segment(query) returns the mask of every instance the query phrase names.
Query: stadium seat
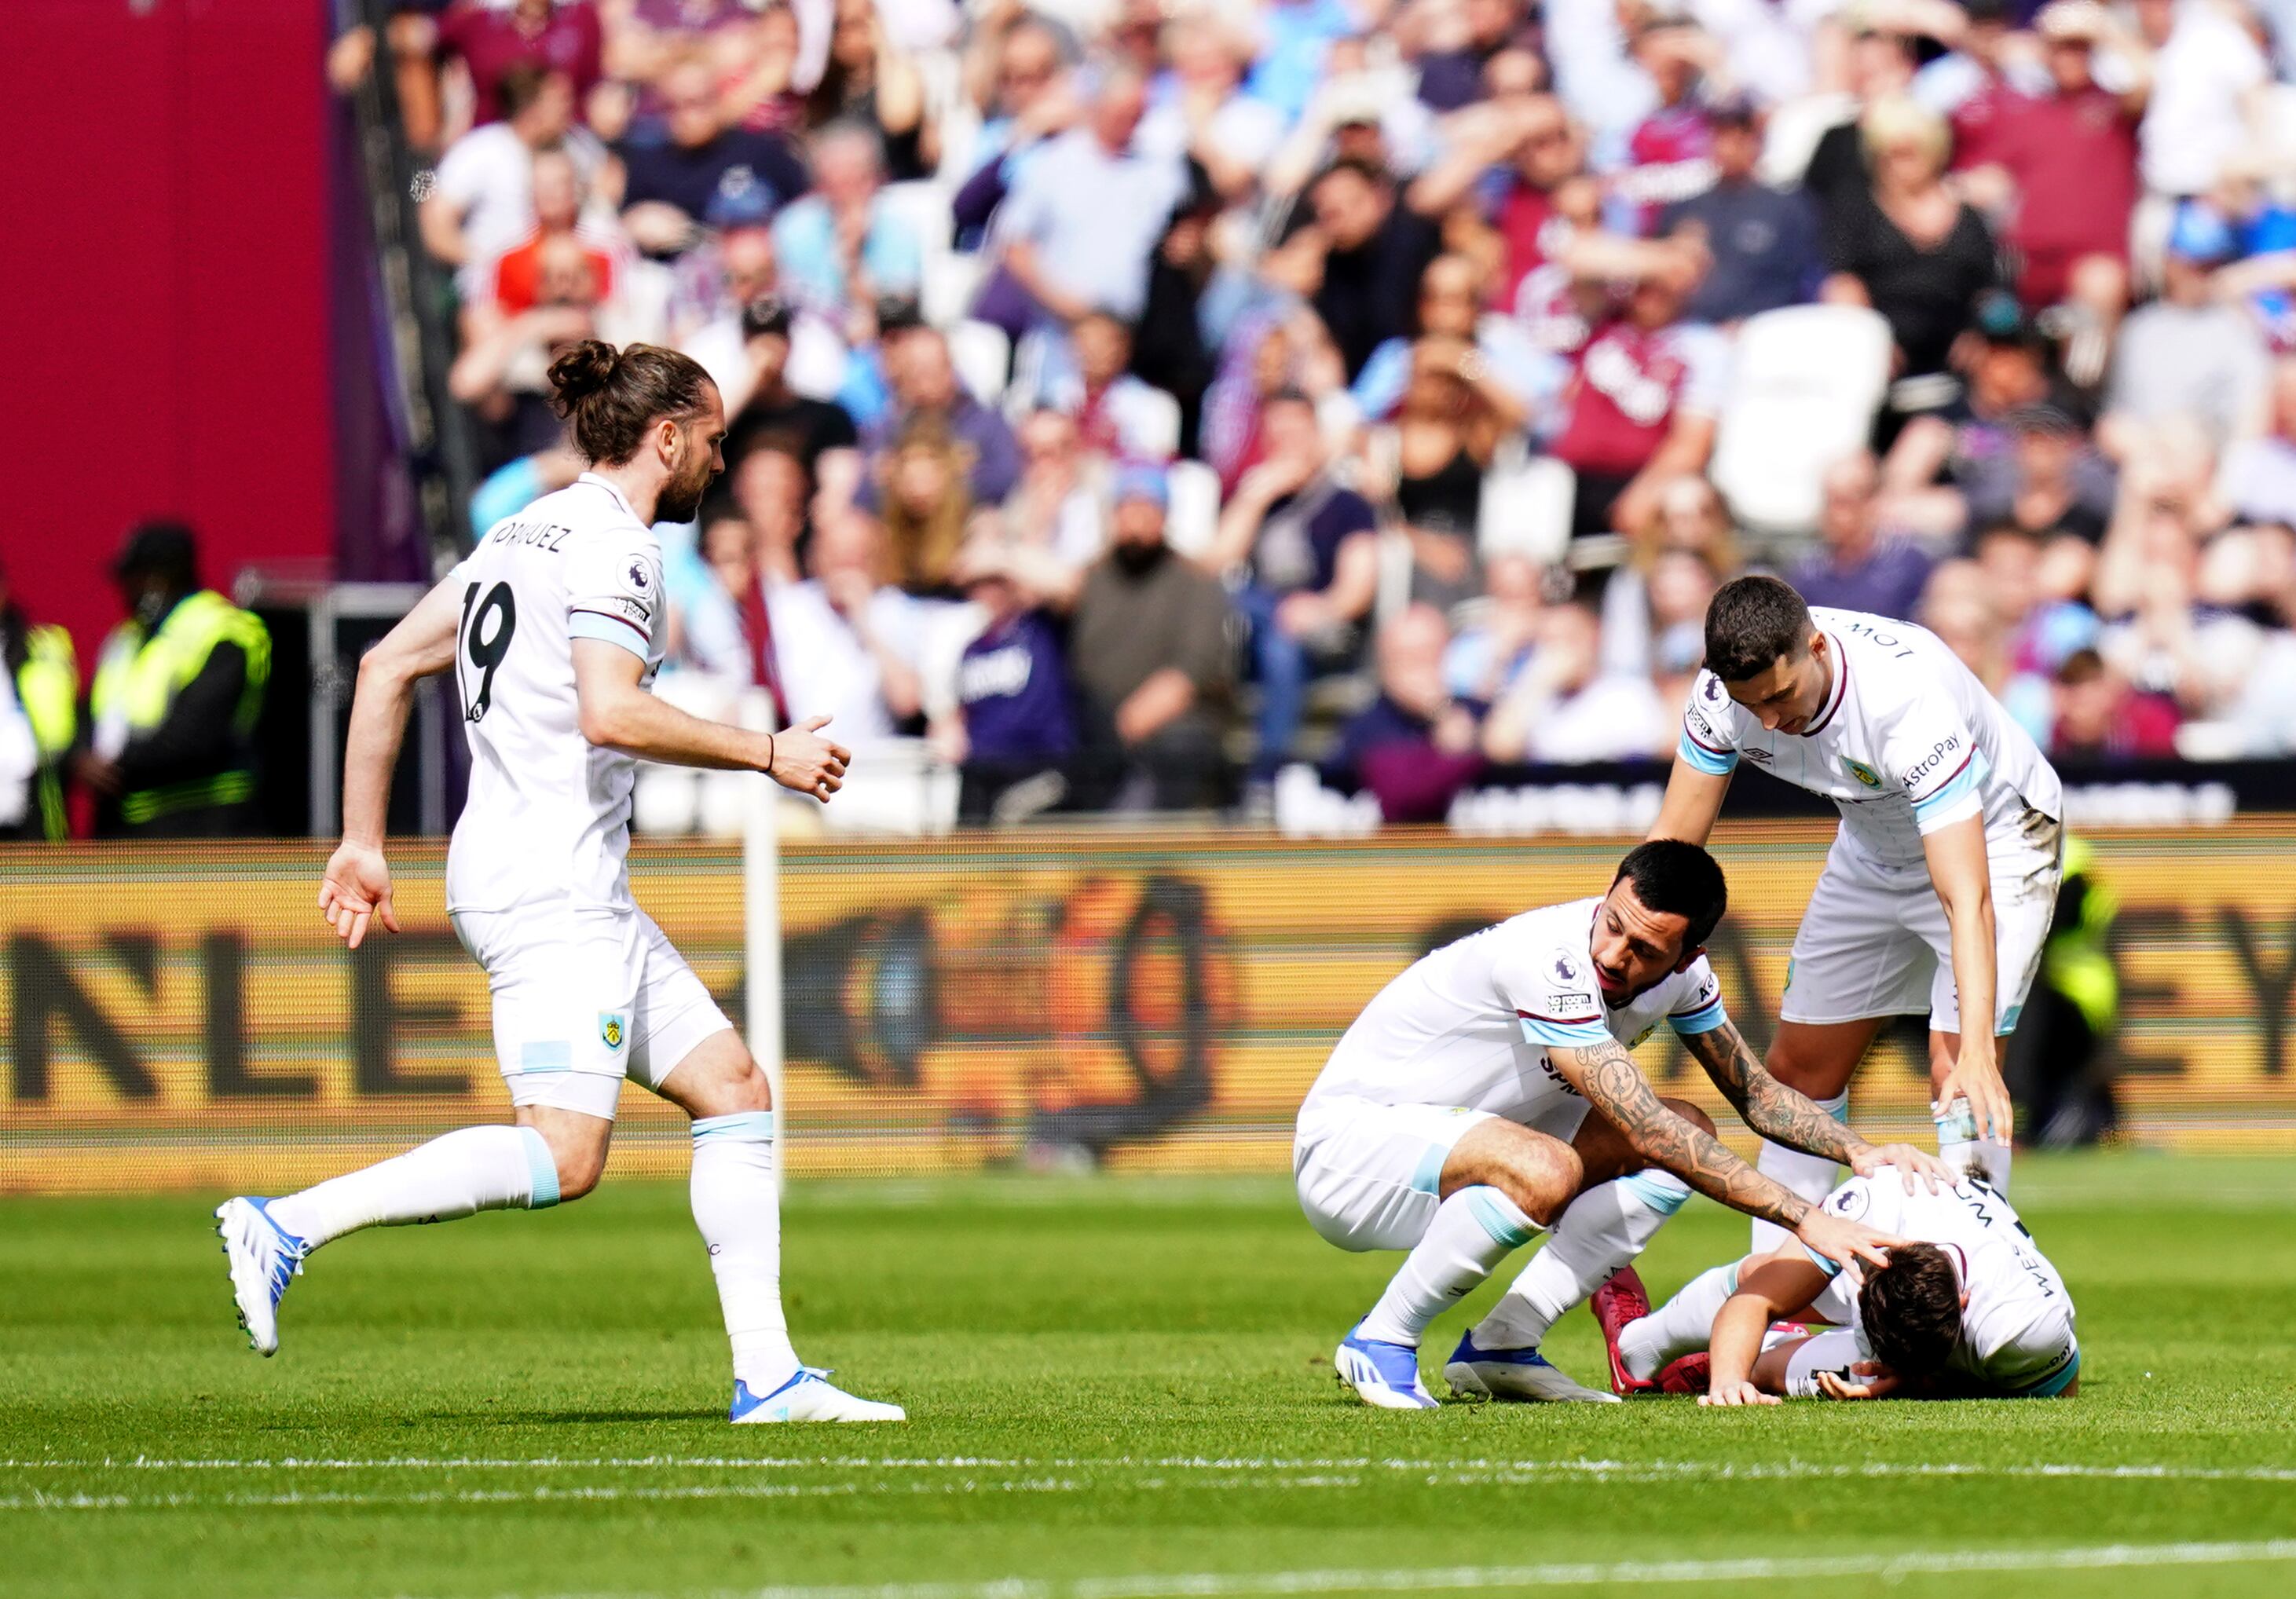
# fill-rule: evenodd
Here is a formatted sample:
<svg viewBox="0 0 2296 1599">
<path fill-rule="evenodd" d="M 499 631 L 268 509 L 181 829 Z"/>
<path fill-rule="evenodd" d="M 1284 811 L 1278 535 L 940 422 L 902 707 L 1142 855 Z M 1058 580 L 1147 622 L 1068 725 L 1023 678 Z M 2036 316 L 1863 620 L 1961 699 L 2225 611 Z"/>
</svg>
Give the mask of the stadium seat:
<svg viewBox="0 0 2296 1599">
<path fill-rule="evenodd" d="M 927 323 L 947 331 L 965 320 L 987 272 L 988 262 L 982 254 L 951 250 L 925 258 L 921 283 L 920 308 Z"/>
<path fill-rule="evenodd" d="M 1740 329 L 1710 476 L 1739 521 L 1757 532 L 1785 532 L 1813 526 L 1819 508 L 1821 476 L 1829 465 L 1865 447 L 1888 380 L 1891 338 L 1886 320 L 1869 308 L 1809 304 L 1768 312 L 1749 319 Z"/>
<path fill-rule="evenodd" d="M 1211 546 L 1220 510 L 1220 482 L 1216 470 L 1200 461 L 1177 461 L 1168 468 L 1168 481 L 1169 502 L 1167 521 L 1167 543 L 1177 552 L 1193 558 Z M 1174 423 L 1177 437 L 1177 407 Z"/>
<path fill-rule="evenodd" d="M 1169 459 L 1178 455 L 1181 424 L 1181 411 L 1177 400 L 1160 390 L 1150 390 L 1138 396 L 1137 404 L 1143 416 L 1141 429 L 1150 455 Z"/>
<path fill-rule="evenodd" d="M 1545 566 L 1562 561 L 1569 546 L 1577 480 L 1564 463 L 1549 456 L 1519 456 L 1512 460 L 1503 454 L 1484 474 L 1477 529 L 1479 552 L 1486 561 L 1502 554 L 1523 554 Z"/>
<path fill-rule="evenodd" d="M 1012 347 L 1010 337 L 1000 328 L 984 322 L 968 319 L 961 321 L 947 331 L 950 357 L 958 375 L 979 403 L 993 408 L 1001 406 L 1004 401 L 1011 368 Z"/>
</svg>

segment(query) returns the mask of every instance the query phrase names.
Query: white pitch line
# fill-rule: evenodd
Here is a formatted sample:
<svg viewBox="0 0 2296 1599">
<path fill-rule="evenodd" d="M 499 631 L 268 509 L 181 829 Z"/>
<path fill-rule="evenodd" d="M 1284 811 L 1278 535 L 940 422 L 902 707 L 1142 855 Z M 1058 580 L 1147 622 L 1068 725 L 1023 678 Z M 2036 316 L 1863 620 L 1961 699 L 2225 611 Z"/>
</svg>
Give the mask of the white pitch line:
<svg viewBox="0 0 2296 1599">
<path fill-rule="evenodd" d="M 1042 1460 L 957 1456 L 935 1458 L 683 1456 L 625 1457 L 436 1457 L 223 1459 L 133 1458 L 0 1460 L 0 1471 L 579 1471 L 583 1470 L 873 1471 L 1134 1471 L 1304 1473 L 1375 1472 L 1400 1475 L 1424 1474 L 1453 1486 L 1502 1485 L 1564 1475 L 1628 1481 L 1976 1479 L 2296 1482 L 2296 1466 L 2202 1467 L 2169 1464 L 2101 1464 L 2066 1463 L 1751 1463 L 1618 1459 L 1431 1460 L 1396 1458 L 1063 1457 Z"/>
<path fill-rule="evenodd" d="M 1606 1585 L 1703 1584 L 1732 1581 L 1808 1581 L 1866 1576 L 1893 1583 L 1915 1576 L 2180 1567 L 2296 1562 L 2296 1539 L 2269 1541 L 2097 1546 L 2022 1550 L 1956 1550 L 1822 1556 L 1433 1568 L 1308 1570 L 1257 1573 L 1210 1572 L 1050 1580 L 1015 1577 L 978 1583 L 932 1583 L 682 1590 L 676 1595 L 638 1593 L 548 1595 L 548 1599 L 1242 1599 L 1245 1596 L 1366 1592 L 1412 1593 Z"/>
</svg>

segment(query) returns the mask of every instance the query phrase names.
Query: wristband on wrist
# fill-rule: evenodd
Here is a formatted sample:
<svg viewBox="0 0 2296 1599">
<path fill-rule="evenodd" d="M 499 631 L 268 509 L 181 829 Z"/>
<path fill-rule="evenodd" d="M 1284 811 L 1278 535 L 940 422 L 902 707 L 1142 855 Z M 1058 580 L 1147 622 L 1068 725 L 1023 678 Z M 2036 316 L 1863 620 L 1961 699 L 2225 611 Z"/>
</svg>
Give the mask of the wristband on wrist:
<svg viewBox="0 0 2296 1599">
<path fill-rule="evenodd" d="M 768 731 L 768 755 L 765 774 L 771 776 L 775 759 L 775 742 L 774 734 Z"/>
</svg>

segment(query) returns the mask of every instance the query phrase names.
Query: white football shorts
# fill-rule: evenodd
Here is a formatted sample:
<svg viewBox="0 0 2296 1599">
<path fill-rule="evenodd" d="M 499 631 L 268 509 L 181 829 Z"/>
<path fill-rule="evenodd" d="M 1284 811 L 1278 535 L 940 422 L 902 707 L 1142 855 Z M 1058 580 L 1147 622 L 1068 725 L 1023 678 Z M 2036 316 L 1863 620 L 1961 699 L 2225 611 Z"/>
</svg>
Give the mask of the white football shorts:
<svg viewBox="0 0 2296 1599">
<path fill-rule="evenodd" d="M 1440 1204 L 1440 1174 L 1453 1147 L 1475 1125 L 1493 1118 L 1490 1112 L 1456 1107 L 1387 1103 L 1352 1096 L 1331 1096 L 1305 1105 L 1295 1133 L 1295 1181 L 1301 1208 L 1315 1229 L 1324 1240 L 1349 1250 L 1409 1250 L 1421 1240 Z M 1574 1097 L 1556 1100 L 1530 1127 L 1569 1143 L 1587 1113 L 1586 1103 Z"/>
<path fill-rule="evenodd" d="M 1941 904 L 1924 870 L 1904 873 L 1877 866 L 1842 837 L 1837 837 L 1795 938 L 1779 1015 L 1785 1021 L 1815 1025 L 1927 1012 L 1931 1030 L 1959 1034 L 1962 1014 L 1951 966 L 1950 930 Z M 2062 825 L 2050 822 L 2032 840 L 1991 858 L 1997 955 L 1996 1034 L 2013 1032 L 2040 965 L 2062 874 Z"/>
<path fill-rule="evenodd" d="M 488 974 L 496 1059 L 515 1105 L 546 1105 L 611 1119 L 626 1077 L 654 1091 L 699 1043 L 732 1026 L 708 990 L 651 917 L 639 910 L 570 910 L 545 907 L 501 912 L 463 912 L 452 918 L 458 937 Z"/>
</svg>

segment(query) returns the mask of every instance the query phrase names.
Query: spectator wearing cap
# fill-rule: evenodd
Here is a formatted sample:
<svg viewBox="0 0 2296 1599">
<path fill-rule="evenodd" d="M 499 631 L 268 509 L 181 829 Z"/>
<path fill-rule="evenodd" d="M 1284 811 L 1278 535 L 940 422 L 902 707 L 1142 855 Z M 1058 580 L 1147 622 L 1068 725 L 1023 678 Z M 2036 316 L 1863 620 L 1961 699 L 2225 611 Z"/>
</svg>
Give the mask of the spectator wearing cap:
<svg viewBox="0 0 2296 1599">
<path fill-rule="evenodd" d="M 1602 668 L 1601 622 L 1590 605 L 1571 602 L 1550 607 L 1542 616 L 1536 649 L 1529 663 L 1485 718 L 1481 735 L 1483 754 L 1497 763 L 1572 764 L 1648 759 L 1660 748 L 1668 719 L 1648 676 L 1605 673 Z"/>
<path fill-rule="evenodd" d="M 430 191 L 421 199 L 416 219 L 424 247 L 436 260 L 455 270 L 457 289 L 466 304 L 491 297 L 495 259 L 531 234 L 537 225 L 536 171 L 537 157 L 546 152 L 560 152 L 571 165 L 578 191 L 594 184 L 607 162 L 604 146 L 574 124 L 573 86 L 566 76 L 529 64 L 512 69 L 502 86 L 504 118 L 472 129 L 453 144 L 439 162 Z"/>
<path fill-rule="evenodd" d="M 749 394 L 728 421 L 724 452 L 730 472 L 736 472 L 745 456 L 760 448 L 779 448 L 797 458 L 808 477 L 819 477 L 824 456 L 832 452 L 853 452 L 859 438 L 852 416 L 838 403 L 799 393 L 791 385 L 788 373 L 795 317 L 789 305 L 767 296 L 750 302 L 742 312 L 743 348 L 750 371 Z"/>
<path fill-rule="evenodd" d="M 1711 262 L 1684 310 L 1688 320 L 1726 325 L 1781 307 L 1805 302 L 1814 295 L 1823 274 L 1816 208 L 1800 185 L 1773 189 L 1756 176 L 1761 152 L 1761 121 L 1751 101 L 1733 98 L 1711 112 L 1712 186 L 1665 209 L 1656 230 L 1664 237 L 1698 242 Z"/>
<path fill-rule="evenodd" d="M 2296 529 L 2296 358 L 2284 357 L 2275 364 L 2271 384 L 2271 426 L 2267 433 L 2236 442 L 2226 455 L 2219 488 L 2231 509 L 2243 521 L 2269 523 Z"/>
<path fill-rule="evenodd" d="M 1818 529 L 1820 548 L 1793 568 L 1790 581 L 1808 604 L 1863 611 L 1911 621 L 1914 617 L 1933 562 L 1912 540 L 1882 531 L 1878 507 L 1878 472 L 1872 455 L 1861 452 L 1833 464 L 1823 476 Z"/>
<path fill-rule="evenodd" d="M 1829 269 L 1823 297 L 1834 302 L 1871 306 L 1890 323 L 1899 379 L 1942 373 L 1956 340 L 1972 324 L 1976 303 L 1999 277 L 1995 240 L 1983 217 L 1942 182 L 1948 137 L 1944 120 L 1902 94 L 1874 101 L 1859 121 L 1860 135 L 1871 165 L 1871 185 L 1841 198 L 1830 213 L 1824 242 Z"/>
<path fill-rule="evenodd" d="M 2016 290 L 2029 310 L 2070 302 L 2087 316 L 2095 351 L 2085 362 L 2091 382 L 2102 366 L 2101 352 L 2126 307 L 2128 293 L 2128 246 L 2130 217 L 2138 194 L 2136 129 L 2150 93 L 2150 53 L 2134 34 L 2120 27 L 2095 0 L 2054 0 L 2037 19 L 2051 83 L 2046 93 L 2021 99 L 2000 119 L 1988 143 L 1989 158 L 2014 188 L 2005 240 L 2022 258 Z M 2120 71 L 2115 87 L 2107 89 L 2094 76 L 2098 48 L 2110 49 Z"/>
<path fill-rule="evenodd" d="M 1685 321 L 1682 309 L 1699 281 L 1703 258 L 1682 246 L 1642 246 L 1636 277 L 1620 313 L 1603 324 L 1580 349 L 1562 401 L 1562 421 L 1550 448 L 1578 477 L 1572 529 L 1578 534 L 1630 530 L 1644 520 L 1660 485 L 1685 473 L 1702 472 L 1710 457 L 1726 368 L 1726 347 L 1715 329 Z"/>
<path fill-rule="evenodd" d="M 660 80 L 666 110 L 660 127 L 642 124 L 619 144 L 616 151 L 625 170 L 623 225 L 646 254 L 662 258 L 678 255 L 701 242 L 702 224 L 762 223 L 808 187 L 805 168 L 782 136 L 734 127 L 724 114 L 712 70 L 706 61 L 696 56 L 672 66 Z"/>
<path fill-rule="evenodd" d="M 1445 660 L 1451 635 L 1442 612 L 1432 605 L 1415 603 L 1381 627 L 1376 642 L 1377 698 L 1343 726 L 1337 747 L 1323 767 L 1327 782 L 1342 789 L 1370 792 L 1378 799 L 1383 820 L 1392 824 L 1442 821 L 1457 793 L 1485 765 L 1478 745 L 1478 707 L 1455 695 L 1446 680 Z"/>
<path fill-rule="evenodd" d="M 1070 771 L 1080 744 L 1062 627 L 1015 577 L 998 542 L 977 540 L 966 546 L 955 573 L 964 595 L 986 614 L 986 623 L 958 657 L 954 707 L 936 721 L 930 734 L 939 758 L 960 767 L 959 820 L 967 822 L 1013 821 L 1058 805 L 1069 793 Z"/>
<path fill-rule="evenodd" d="M 2167 242 L 2161 297 L 2130 315 L 2120 332 L 2106 393 L 2106 416 L 2100 430 L 2108 448 L 2123 458 L 2142 447 L 2145 430 L 2174 417 L 2197 421 L 2217 446 L 2260 430 L 2267 404 L 2269 362 L 2261 332 L 2246 304 L 2227 303 L 2212 291 L 2211 274 L 2238 252 L 2232 229 L 2212 208 L 2189 201 L 2177 209 Z"/>
<path fill-rule="evenodd" d="M 1135 139 L 1145 105 L 1145 84 L 1137 71 L 1120 67 L 1108 71 L 1096 86 L 1086 122 L 1054 139 L 1016 173 L 992 229 L 1001 266 L 1029 300 L 1034 315 L 1065 324 L 1097 307 L 1135 318 L 1145 301 L 1149 257 L 1188 190 L 1185 168 L 1177 160 L 1141 151 Z"/>
<path fill-rule="evenodd" d="M 261 831 L 254 735 L 271 668 L 270 640 L 261 620 L 198 582 L 196 542 L 191 529 L 176 521 L 144 523 L 130 534 L 111 570 L 127 618 L 106 637 L 91 685 L 88 738 L 73 763 L 77 776 L 97 794 L 97 830 L 100 835 L 153 837 L 242 837 Z"/>
<path fill-rule="evenodd" d="M 1231 693 L 1230 608 L 1219 580 L 1173 553 L 1164 540 L 1168 493 L 1161 468 L 1135 466 L 1120 472 L 1115 484 L 1111 548 L 1086 576 L 1070 615 L 1070 663 L 1079 700 L 1095 796 L 1109 809 L 1178 809 L 1222 805 L 1228 799 L 1229 779 L 1221 739 Z"/>
<path fill-rule="evenodd" d="M 575 97 L 586 96 L 603 77 L 603 35 L 598 10 L 592 0 L 458 0 L 447 6 L 437 23 L 436 45 L 441 53 L 462 62 L 469 75 L 472 95 L 472 125 L 476 127 L 515 115 L 504 89 L 506 80 L 522 67 L 564 75 Z"/>
<path fill-rule="evenodd" d="M 838 328 L 850 342 L 865 342 L 872 331 L 866 321 L 880 296 L 915 297 L 923 272 L 922 245 L 913 228 L 882 197 L 885 172 L 879 135 L 865 124 L 846 120 L 822 130 L 813 140 L 814 191 L 785 206 L 773 221 L 783 284 L 793 299 Z"/>
<path fill-rule="evenodd" d="M 968 488 L 974 504 L 992 504 L 1004 500 L 1019 480 L 1021 466 L 1018 446 L 1003 415 L 976 400 L 958 381 L 945 337 L 936 329 L 922 326 L 906 330 L 885 354 L 891 401 L 882 414 L 863 430 L 863 450 L 873 470 L 863 484 L 863 504 L 869 506 L 877 467 L 895 442 L 921 414 L 939 418 L 952 439 L 969 454 Z"/>
<path fill-rule="evenodd" d="M 1333 476 L 1332 456 L 1309 400 L 1288 390 L 1271 398 L 1263 418 L 1265 457 L 1244 474 L 1223 512 L 1202 565 L 1216 575 L 1241 568 L 1250 575 L 1236 601 L 1250 628 L 1250 652 L 1261 693 L 1252 781 L 1267 783 L 1290 757 L 1304 716 L 1306 690 L 1313 676 L 1353 667 L 1359 646 L 1358 627 L 1369 612 L 1378 587 L 1378 519 L 1370 503 Z"/>
</svg>

